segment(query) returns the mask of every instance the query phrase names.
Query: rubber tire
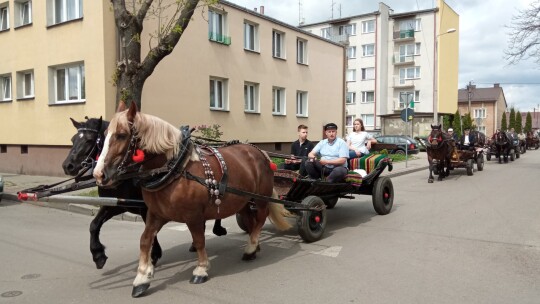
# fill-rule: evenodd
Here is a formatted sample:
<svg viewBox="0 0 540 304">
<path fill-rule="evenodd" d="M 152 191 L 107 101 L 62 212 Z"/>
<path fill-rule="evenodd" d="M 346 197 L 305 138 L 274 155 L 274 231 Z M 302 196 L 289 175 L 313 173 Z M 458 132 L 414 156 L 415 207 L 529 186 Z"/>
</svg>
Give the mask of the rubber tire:
<svg viewBox="0 0 540 304">
<path fill-rule="evenodd" d="M 327 221 L 326 212 L 326 208 L 324 208 L 320 211 L 313 211 L 307 210 L 301 211 L 301 215 L 298 219 L 298 232 L 302 239 L 307 243 L 315 242 L 321 239 L 324 233 L 326 227 Z M 302 201 L 302 205 L 307 208 L 318 207 L 325 207 L 323 200 L 317 196 L 308 196 Z M 320 221 L 317 223 L 315 220 L 316 215 L 320 217 Z"/>
<path fill-rule="evenodd" d="M 476 162 L 477 166 L 477 170 L 479 171 L 483 171 L 484 165 L 484 161 L 483 154 L 480 154 L 477 158 Z"/>
<path fill-rule="evenodd" d="M 474 161 L 473 159 L 468 159 L 466 165 L 467 174 L 468 176 L 472 176 L 473 175 Z"/>
<path fill-rule="evenodd" d="M 241 214 L 237 213 L 236 215 L 236 219 L 237 223 L 241 230 L 242 230 L 247 233 L 248 232 L 247 228 L 244 223 L 242 219 L 242 218 Z"/>
<path fill-rule="evenodd" d="M 373 187 L 372 194 L 372 198 L 373 206 L 378 215 L 385 215 L 391 212 L 393 205 L 394 191 L 393 184 L 390 178 L 385 176 L 379 176 L 375 181 Z"/>
<path fill-rule="evenodd" d="M 404 150 L 398 149 L 394 152 L 394 154 L 399 155 L 404 155 L 406 154 Z"/>
<path fill-rule="evenodd" d="M 510 155 L 510 160 L 513 161 L 515 160 L 515 153 L 513 149 L 510 151 L 510 153 L 509 157 Z"/>
<path fill-rule="evenodd" d="M 337 203 L 339 198 L 340 197 L 326 197 L 328 198 L 324 198 L 323 201 L 326 206 L 326 209 L 333 209 Z"/>
<path fill-rule="evenodd" d="M 491 155 L 489 152 L 486 156 L 486 160 L 489 161 L 491 160 Z"/>
<path fill-rule="evenodd" d="M 515 153 L 515 158 L 518 159 L 520 158 L 520 153 L 518 149 L 518 152 Z"/>
</svg>

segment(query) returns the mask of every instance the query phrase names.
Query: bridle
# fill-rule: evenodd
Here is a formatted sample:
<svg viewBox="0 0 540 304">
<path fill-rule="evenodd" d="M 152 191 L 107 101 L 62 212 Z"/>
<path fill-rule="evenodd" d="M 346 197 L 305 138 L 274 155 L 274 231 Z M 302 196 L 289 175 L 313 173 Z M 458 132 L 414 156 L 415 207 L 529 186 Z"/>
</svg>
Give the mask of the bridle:
<svg viewBox="0 0 540 304">
<path fill-rule="evenodd" d="M 442 131 L 438 130 L 436 130 L 440 132 L 439 133 L 435 140 L 437 141 L 437 143 L 436 145 L 432 144 L 432 142 L 434 139 L 432 135 L 432 134 L 434 130 L 432 130 L 432 133 L 428 136 L 428 140 L 427 142 L 430 149 L 440 149 L 448 139 L 444 139 L 444 137 Z"/>
<path fill-rule="evenodd" d="M 81 166 L 86 169 L 91 168 L 99 155 L 103 148 L 102 140 L 102 136 L 100 131 L 95 129 L 87 128 L 78 128 L 77 131 L 80 132 L 92 132 L 97 134 L 97 137 L 93 146 L 89 153 L 81 163 Z"/>
<path fill-rule="evenodd" d="M 129 163 L 133 158 L 137 150 L 137 147 L 140 140 L 137 135 L 137 131 L 133 123 L 128 121 L 128 123 L 130 126 L 130 132 L 131 132 L 129 145 L 120 164 L 117 169 L 117 174 L 118 176 L 126 174 L 128 172 L 135 171 L 139 169 L 141 165 L 141 162 L 137 162 L 133 164 Z"/>
</svg>

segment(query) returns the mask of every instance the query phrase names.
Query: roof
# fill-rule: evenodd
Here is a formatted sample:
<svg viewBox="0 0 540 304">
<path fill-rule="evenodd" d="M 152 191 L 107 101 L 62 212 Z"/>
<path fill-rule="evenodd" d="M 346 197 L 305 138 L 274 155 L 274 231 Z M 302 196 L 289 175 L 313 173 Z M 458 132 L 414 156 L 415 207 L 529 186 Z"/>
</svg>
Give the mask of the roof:
<svg viewBox="0 0 540 304">
<path fill-rule="evenodd" d="M 490 101 L 495 102 L 499 99 L 502 93 L 504 99 L 504 93 L 502 87 L 478 88 L 475 87 L 471 89 L 471 102 L 478 101 Z M 458 89 L 458 102 L 468 102 L 468 89 Z"/>
</svg>

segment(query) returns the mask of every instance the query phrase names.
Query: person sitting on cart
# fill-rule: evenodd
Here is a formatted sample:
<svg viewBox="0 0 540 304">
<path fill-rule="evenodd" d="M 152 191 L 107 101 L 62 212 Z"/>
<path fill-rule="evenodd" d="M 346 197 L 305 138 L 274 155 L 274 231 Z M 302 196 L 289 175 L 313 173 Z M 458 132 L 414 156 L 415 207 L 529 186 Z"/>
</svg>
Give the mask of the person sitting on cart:
<svg viewBox="0 0 540 304">
<path fill-rule="evenodd" d="M 347 167 L 347 162 L 349 155 L 349 151 L 347 143 L 342 139 L 337 137 L 337 125 L 333 123 L 327 123 L 324 127 L 325 134 L 327 138 L 319 142 L 308 155 L 308 160 L 305 165 L 308 174 L 310 178 L 315 179 L 326 177 L 326 180 L 330 182 L 342 182 L 348 172 Z M 319 160 L 316 159 L 317 156 L 321 156 Z"/>
<path fill-rule="evenodd" d="M 366 132 L 362 119 L 358 118 L 354 120 L 353 127 L 353 131 L 349 134 L 347 138 L 347 142 L 349 150 L 349 158 L 356 158 L 364 156 L 368 154 L 372 144 L 378 143 L 377 141 L 370 133 Z"/>
<path fill-rule="evenodd" d="M 453 128 L 448 128 L 447 132 L 454 141 L 457 142 L 459 141 L 458 137 L 456 133 L 454 133 Z"/>
<path fill-rule="evenodd" d="M 302 124 L 298 126 L 298 140 L 292 143 L 291 148 L 291 158 L 285 159 L 284 169 L 295 171 L 299 170 L 299 173 L 302 177 L 307 175 L 305 168 L 305 162 L 309 152 L 314 148 L 314 144 L 307 139 L 308 133 L 308 127 Z M 300 157 L 295 159 L 295 156 Z"/>
<path fill-rule="evenodd" d="M 464 129 L 464 133 L 460 141 L 459 146 L 461 150 L 469 150 L 474 149 L 474 146 L 476 142 L 476 139 L 474 135 L 470 133 L 470 129 L 471 128 L 467 127 Z"/>
</svg>

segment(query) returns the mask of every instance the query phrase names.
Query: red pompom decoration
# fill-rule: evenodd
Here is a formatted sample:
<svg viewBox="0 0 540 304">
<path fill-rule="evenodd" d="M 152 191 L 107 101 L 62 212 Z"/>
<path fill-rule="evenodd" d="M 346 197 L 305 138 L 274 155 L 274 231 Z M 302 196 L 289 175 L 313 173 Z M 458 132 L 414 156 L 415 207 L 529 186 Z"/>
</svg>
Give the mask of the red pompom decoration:
<svg viewBox="0 0 540 304">
<path fill-rule="evenodd" d="M 144 161 L 145 156 L 143 151 L 139 149 L 137 149 L 134 154 L 133 153 L 132 159 L 135 163 L 139 163 L 143 161 Z"/>
<path fill-rule="evenodd" d="M 275 163 L 271 162 L 270 165 L 271 170 L 273 171 L 277 171 L 277 165 Z"/>
</svg>

